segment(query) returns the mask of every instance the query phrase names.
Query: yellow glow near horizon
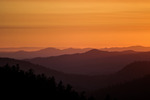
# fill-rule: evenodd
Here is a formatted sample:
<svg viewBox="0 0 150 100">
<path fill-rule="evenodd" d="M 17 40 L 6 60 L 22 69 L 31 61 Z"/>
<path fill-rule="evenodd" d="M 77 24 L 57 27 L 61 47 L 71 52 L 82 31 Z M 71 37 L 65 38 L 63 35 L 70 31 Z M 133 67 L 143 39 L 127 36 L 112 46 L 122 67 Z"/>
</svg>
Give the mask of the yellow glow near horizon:
<svg viewBox="0 0 150 100">
<path fill-rule="evenodd" d="M 88 2 L 84 0 L 79 1 L 59 0 L 56 1 L 52 0 L 46 0 L 42 1 L 36 0 L 13 0 L 15 1 L 7 0 L 2 0 L 0 3 L 0 37 L 1 41 L 0 43 L 0 47 L 19 46 L 44 46 L 67 47 L 103 47 L 120 46 L 139 45 L 150 46 L 149 36 L 150 28 L 150 2 L 146 0 L 138 2 L 134 0 L 123 0 L 121 1 L 117 0 L 113 0 L 116 2 L 112 2 L 109 0 L 105 1 L 100 1 L 96 0 Z"/>
</svg>

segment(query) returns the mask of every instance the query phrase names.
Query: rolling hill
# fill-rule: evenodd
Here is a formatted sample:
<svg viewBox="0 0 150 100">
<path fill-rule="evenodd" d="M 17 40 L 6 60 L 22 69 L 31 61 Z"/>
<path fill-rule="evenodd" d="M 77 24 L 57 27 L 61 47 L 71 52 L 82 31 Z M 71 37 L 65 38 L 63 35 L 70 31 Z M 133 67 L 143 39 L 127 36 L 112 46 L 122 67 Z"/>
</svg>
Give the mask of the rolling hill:
<svg viewBox="0 0 150 100">
<path fill-rule="evenodd" d="M 150 75 L 144 77 L 143 78 L 134 80 L 123 84 L 120 84 L 106 88 L 95 91 L 93 94 L 97 99 L 98 100 L 104 100 L 105 96 L 108 95 L 109 95 L 111 99 L 108 100 L 111 100 L 113 98 L 117 98 L 117 100 L 149 100 L 150 98 Z"/>
<path fill-rule="evenodd" d="M 131 50 L 139 52 L 145 52 L 150 51 L 150 47 L 138 46 L 130 46 L 128 47 L 116 47 L 106 48 L 102 48 L 99 50 L 110 51 L 122 51 Z"/>
<path fill-rule="evenodd" d="M 71 84 L 74 88 L 75 89 L 80 91 L 87 90 L 90 88 L 92 88 L 87 85 L 84 84 L 90 81 L 91 81 L 92 77 L 88 76 L 80 75 L 68 74 L 64 74 L 66 73 L 61 72 L 48 68 L 44 67 L 40 65 L 34 64 L 31 63 L 26 61 L 13 59 L 9 58 L 0 58 L 0 67 L 5 66 L 7 64 L 11 66 L 15 65 L 19 65 L 20 69 L 25 71 L 29 71 L 27 70 L 31 69 L 33 70 L 35 74 L 40 74 L 44 73 L 45 75 L 49 77 L 50 76 L 54 76 L 57 82 L 61 81 L 62 80 L 64 84 Z"/>
<path fill-rule="evenodd" d="M 19 59 L 33 58 L 38 57 L 43 57 L 56 56 L 66 54 L 67 54 L 82 53 L 87 51 L 91 49 L 89 48 L 81 49 L 77 49 L 71 48 L 60 50 L 61 49 L 51 48 L 44 48 L 46 49 L 42 49 L 37 51 L 24 51 L 24 50 L 13 52 L 0 52 L 0 57 L 5 57 Z"/>
<path fill-rule="evenodd" d="M 82 75 L 68 74 L 64 73 L 48 68 L 44 67 L 40 65 L 33 64 L 29 62 L 25 61 L 12 59 L 8 58 L 0 58 L 0 66 L 3 66 L 7 64 L 12 65 L 14 65 L 19 64 L 20 68 L 21 69 L 26 71 L 29 69 L 33 69 L 35 73 L 35 74 L 39 74 L 43 73 L 47 76 L 53 76 L 55 77 L 57 82 L 58 82 L 61 80 L 66 84 L 71 84 L 75 89 L 80 91 L 82 90 L 89 91 L 98 89 L 114 85 L 122 83 L 125 83 L 131 81 L 135 79 L 138 79 L 150 74 L 150 61 L 144 61 L 134 62 L 128 65 L 123 67 L 123 69 L 115 73 L 108 75 L 98 75 L 96 76 Z"/>
<path fill-rule="evenodd" d="M 114 52 L 102 51 L 94 49 L 93 49 L 89 51 L 88 52 L 75 54 L 64 55 L 52 57 L 46 57 L 42 58 L 42 57 L 31 59 L 26 59 L 26 60 L 35 64 L 43 65 L 43 66 L 60 71 L 65 73 L 69 73 L 87 75 L 96 75 L 111 74 L 123 69 L 124 66 L 129 64 L 135 61 L 149 61 L 150 59 L 150 52 L 138 52 L 130 51 Z"/>
</svg>

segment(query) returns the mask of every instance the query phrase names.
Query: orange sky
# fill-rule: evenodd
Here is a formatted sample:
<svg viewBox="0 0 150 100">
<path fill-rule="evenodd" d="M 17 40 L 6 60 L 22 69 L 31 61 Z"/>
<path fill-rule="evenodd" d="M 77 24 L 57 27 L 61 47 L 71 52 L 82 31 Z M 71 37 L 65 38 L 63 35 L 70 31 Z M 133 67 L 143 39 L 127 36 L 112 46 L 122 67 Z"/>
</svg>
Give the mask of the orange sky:
<svg viewBox="0 0 150 100">
<path fill-rule="evenodd" d="M 30 47 L 34 46 L 39 47 L 83 47 L 94 47 L 98 48 L 105 47 L 122 46 L 141 45 L 146 46 L 150 46 L 150 0 L 1 0 L 0 3 L 0 47 Z"/>
</svg>

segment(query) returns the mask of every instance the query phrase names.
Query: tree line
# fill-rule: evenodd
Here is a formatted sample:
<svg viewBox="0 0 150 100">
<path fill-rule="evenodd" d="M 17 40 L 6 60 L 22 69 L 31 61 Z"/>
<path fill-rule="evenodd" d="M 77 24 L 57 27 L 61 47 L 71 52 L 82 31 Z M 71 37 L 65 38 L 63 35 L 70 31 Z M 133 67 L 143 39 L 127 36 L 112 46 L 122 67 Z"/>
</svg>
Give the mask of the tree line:
<svg viewBox="0 0 150 100">
<path fill-rule="evenodd" d="M 71 85 L 64 86 L 62 81 L 61 81 L 58 83 L 55 82 L 55 78 L 53 77 L 47 77 L 43 74 L 35 75 L 32 69 L 25 71 L 19 69 L 19 65 L 11 66 L 7 64 L 6 66 L 0 67 L 0 95 L 6 99 L 9 98 L 18 100 L 25 99 L 32 99 L 37 100 L 35 99 L 48 100 L 95 100 L 92 96 L 87 98 L 84 93 L 85 92 L 80 93 L 80 94 L 73 90 Z"/>
</svg>

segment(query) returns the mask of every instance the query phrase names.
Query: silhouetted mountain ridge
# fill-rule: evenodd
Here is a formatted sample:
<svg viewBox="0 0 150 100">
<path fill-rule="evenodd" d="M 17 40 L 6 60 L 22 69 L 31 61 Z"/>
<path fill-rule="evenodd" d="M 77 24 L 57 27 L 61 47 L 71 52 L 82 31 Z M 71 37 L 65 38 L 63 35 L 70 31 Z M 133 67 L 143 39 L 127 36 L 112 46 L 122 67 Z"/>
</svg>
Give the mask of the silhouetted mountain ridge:
<svg viewBox="0 0 150 100">
<path fill-rule="evenodd" d="M 58 83 L 61 79 L 64 83 L 65 84 L 71 84 L 74 88 L 75 89 L 80 91 L 87 90 L 90 88 L 87 84 L 86 86 L 85 83 L 86 83 L 90 80 L 92 79 L 92 78 L 88 76 L 78 75 L 70 74 L 66 74 L 62 72 L 57 71 L 49 68 L 44 67 L 40 65 L 34 64 L 31 63 L 26 61 L 13 59 L 9 58 L 0 58 L 0 66 L 5 66 L 7 64 L 11 66 L 18 65 L 19 65 L 21 70 L 28 71 L 29 69 L 33 69 L 35 74 L 40 74 L 44 73 L 48 78 L 49 76 L 52 77 L 53 75 Z"/>
<path fill-rule="evenodd" d="M 59 49 L 50 47 L 48 48 L 47 48 L 35 51 L 26 51 L 22 50 L 14 52 L 0 52 L 0 57 L 6 57 L 18 59 L 24 59 L 29 58 L 42 57 L 57 56 L 67 54 L 82 53 L 87 51 L 91 49 L 90 48 L 80 49 L 69 48 L 67 49 L 61 49 L 63 50 Z"/>
<path fill-rule="evenodd" d="M 103 51 L 95 49 L 93 49 L 84 53 L 72 54 L 70 54 L 64 55 L 52 57 L 37 58 L 31 59 L 27 59 L 27 61 L 29 61 L 33 63 L 42 65 L 57 70 L 67 73 L 81 74 L 90 75 L 106 74 L 110 74 L 118 71 L 122 69 L 124 64 L 125 65 L 126 65 L 130 63 L 135 61 L 148 60 L 150 59 L 150 56 L 146 56 L 149 55 L 150 55 L 150 52 L 136 52 L 129 50 L 130 51 L 114 52 Z"/>
<path fill-rule="evenodd" d="M 105 53 L 109 53 L 106 51 L 102 51 L 97 49 L 94 49 L 90 50 L 84 53 L 88 54 L 92 54 Z"/>
<path fill-rule="evenodd" d="M 14 65 L 19 64 L 21 69 L 27 71 L 29 69 L 33 69 L 36 74 L 40 74 L 43 73 L 47 76 L 55 76 L 56 80 L 57 81 L 61 80 L 66 84 L 68 83 L 72 85 L 75 89 L 80 90 L 94 90 L 100 88 L 102 88 L 118 84 L 123 83 L 125 83 L 131 81 L 135 79 L 141 78 L 145 76 L 150 74 L 149 65 L 150 67 L 150 61 L 144 61 L 134 62 L 126 66 L 122 65 L 123 67 L 123 69 L 115 73 L 108 75 L 100 75 L 96 76 L 82 75 L 66 74 L 58 71 L 47 68 L 44 67 L 39 65 L 30 63 L 26 61 L 18 60 L 7 58 L 0 58 L 0 66 L 7 65 L 5 64 Z"/>
<path fill-rule="evenodd" d="M 109 94 L 111 98 L 117 98 L 117 100 L 149 100 L 150 98 L 150 75 L 148 75 L 142 78 L 138 79 L 136 79 L 134 80 L 129 82 L 116 85 L 102 89 L 98 90 L 93 93 L 92 93 L 96 98 L 98 100 L 104 100 L 105 96 Z"/>
<path fill-rule="evenodd" d="M 127 47 L 116 47 L 106 48 L 102 48 L 99 50 L 110 51 L 122 51 L 131 50 L 139 52 L 145 52 L 143 51 L 147 52 L 145 51 L 150 51 L 150 47 L 138 46 L 131 46 Z"/>
<path fill-rule="evenodd" d="M 126 71 L 137 72 L 137 73 L 143 71 L 147 71 L 150 72 L 150 61 L 137 61 L 135 62 L 134 62 L 128 65 L 124 68 L 123 67 L 122 71 Z M 145 72 L 143 72 L 143 73 L 144 73 Z"/>
<path fill-rule="evenodd" d="M 49 52 L 53 51 L 54 52 L 59 51 L 61 50 L 56 48 L 50 47 L 49 48 L 45 48 L 37 51 L 38 52 Z"/>
</svg>

